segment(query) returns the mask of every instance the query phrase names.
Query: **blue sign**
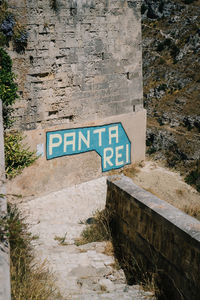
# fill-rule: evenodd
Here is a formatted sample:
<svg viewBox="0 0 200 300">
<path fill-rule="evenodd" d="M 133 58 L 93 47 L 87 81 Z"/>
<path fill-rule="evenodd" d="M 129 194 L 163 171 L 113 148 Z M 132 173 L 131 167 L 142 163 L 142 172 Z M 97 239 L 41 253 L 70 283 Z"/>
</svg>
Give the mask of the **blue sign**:
<svg viewBox="0 0 200 300">
<path fill-rule="evenodd" d="M 123 166 L 131 163 L 131 143 L 121 123 L 116 123 L 100 126 L 89 127 L 52 131 L 46 133 L 46 156 L 47 160 L 59 157 L 78 154 L 87 152 L 91 151 L 95 151 L 101 156 L 102 170 L 103 172 L 123 167 Z"/>
</svg>

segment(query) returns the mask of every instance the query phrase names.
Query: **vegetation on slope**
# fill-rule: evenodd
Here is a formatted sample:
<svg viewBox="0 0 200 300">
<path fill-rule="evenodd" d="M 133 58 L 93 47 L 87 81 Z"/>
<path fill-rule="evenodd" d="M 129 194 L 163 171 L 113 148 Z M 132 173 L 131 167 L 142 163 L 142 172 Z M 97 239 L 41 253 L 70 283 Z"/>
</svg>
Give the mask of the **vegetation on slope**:
<svg viewBox="0 0 200 300">
<path fill-rule="evenodd" d="M 10 248 L 10 258 L 11 286 L 11 296 L 12 300 L 37 300 L 35 299 L 43 300 L 62 299 L 58 292 L 55 286 L 54 279 L 52 275 L 49 271 L 45 263 L 36 262 L 33 253 L 33 249 L 31 245 L 31 241 L 36 238 L 30 234 L 24 219 L 20 214 L 17 208 L 12 204 L 8 204 L 8 212 L 7 216 L 0 220 L 0 241 L 5 243 L 8 237 Z"/>
<path fill-rule="evenodd" d="M 27 41 L 28 35 L 25 28 L 18 21 L 14 15 L 9 9 L 8 6 L 7 1 L 3 0 L 1 0 L 0 3 L 0 47 L 10 46 L 9 45 L 9 43 L 12 42 L 14 50 L 19 53 L 24 53 L 27 45 Z"/>
<path fill-rule="evenodd" d="M 12 123 L 12 121 L 11 114 L 13 110 L 11 106 L 15 101 L 18 97 L 17 92 L 17 85 L 15 82 L 15 76 L 13 72 L 12 71 L 12 61 L 11 59 L 4 49 L 0 48 L 0 99 L 2 100 L 3 106 L 3 115 L 4 127 L 5 129 L 10 127 Z"/>
<path fill-rule="evenodd" d="M 5 145 L 5 156 L 6 174 L 8 178 L 12 178 L 21 173 L 24 168 L 32 164 L 36 159 L 35 153 L 28 150 L 28 148 L 23 145 L 23 136 L 19 133 L 9 133 L 5 131 L 4 139 Z M 5 130 L 11 127 L 13 121 L 12 117 L 12 113 L 13 109 L 12 106 L 15 102 L 18 97 L 17 92 L 17 85 L 15 82 L 15 76 L 12 70 L 12 61 L 11 59 L 4 49 L 0 48 L 0 98 L 2 99 L 3 107 L 3 114 L 4 128 Z"/>
<path fill-rule="evenodd" d="M 162 0 L 158 1 L 148 0 L 144 0 L 142 6 L 142 11 L 143 57 L 144 91 L 145 106 L 148 113 L 148 122 L 147 139 L 148 153 L 156 159 L 164 159 L 168 166 L 179 169 L 185 177 L 187 182 L 196 186 L 197 190 L 200 190 L 200 171 L 199 167 L 200 153 L 200 77 L 199 69 L 200 65 L 200 1 L 178 0 L 171 1 Z"/>
<path fill-rule="evenodd" d="M 14 178 L 16 176 L 21 173 L 24 168 L 30 166 L 37 158 L 34 151 L 29 151 L 29 148 L 25 145 L 23 143 L 23 137 L 20 133 L 16 133 L 12 134 L 7 133 L 4 138 L 5 146 L 5 159 L 6 175 L 8 179 Z"/>
<path fill-rule="evenodd" d="M 12 61 L 10 57 L 7 53 L 2 47 L 7 47 L 11 40 L 14 44 L 14 49 L 18 52 L 22 52 L 25 50 L 26 42 L 26 35 L 24 29 L 17 22 L 15 18 L 8 8 L 6 1 L 0 1 L 0 46 L 2 46 L 0 49 L 0 99 L 2 100 L 3 108 L 3 118 L 5 133 L 4 139 L 5 143 L 5 154 L 6 174 L 8 178 L 12 178 L 21 173 L 24 168 L 32 164 L 36 159 L 35 153 L 30 151 L 26 146 L 25 148 L 22 142 L 24 137 L 19 133 L 8 133 L 6 130 L 12 126 L 13 120 L 12 115 L 13 109 L 13 105 L 18 97 L 17 91 L 18 87 L 15 81 L 15 75 L 12 71 Z"/>
</svg>

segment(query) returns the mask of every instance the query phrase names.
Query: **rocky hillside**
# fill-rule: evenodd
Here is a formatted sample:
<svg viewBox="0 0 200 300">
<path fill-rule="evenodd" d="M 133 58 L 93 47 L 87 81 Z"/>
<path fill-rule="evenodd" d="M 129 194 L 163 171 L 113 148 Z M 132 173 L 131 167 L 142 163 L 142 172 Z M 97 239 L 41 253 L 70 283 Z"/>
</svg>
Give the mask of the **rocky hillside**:
<svg viewBox="0 0 200 300">
<path fill-rule="evenodd" d="M 200 82 L 200 0 L 143 0 L 142 7 L 143 57 L 144 91 L 144 96 L 145 106 L 148 112 L 147 149 L 148 153 L 156 159 L 164 159 L 168 166 L 176 168 L 185 176 L 188 183 L 194 184 L 200 192 Z"/>
</svg>

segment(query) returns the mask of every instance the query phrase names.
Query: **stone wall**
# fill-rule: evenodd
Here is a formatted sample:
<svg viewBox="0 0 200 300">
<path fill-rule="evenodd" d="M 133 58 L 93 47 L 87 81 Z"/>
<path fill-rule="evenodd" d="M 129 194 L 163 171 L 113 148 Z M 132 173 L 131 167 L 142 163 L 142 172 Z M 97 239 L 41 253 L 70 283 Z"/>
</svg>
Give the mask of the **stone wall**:
<svg viewBox="0 0 200 300">
<path fill-rule="evenodd" d="M 133 112 L 142 109 L 143 105 L 141 59 L 142 61 L 141 42 L 140 8 L 139 1 L 91 0 L 55 0 L 56 8 L 51 8 L 52 0 L 12 0 L 8 2 L 13 9 L 20 23 L 24 24 L 28 34 L 28 43 L 25 53 L 15 53 L 11 47 L 10 52 L 14 62 L 14 69 L 18 77 L 20 98 L 15 107 L 15 114 L 16 120 L 15 127 L 25 130 L 46 128 L 52 126 L 73 123 L 82 123 L 89 120 L 101 119 L 110 116 Z"/>
<path fill-rule="evenodd" d="M 29 196 L 49 192 L 91 179 L 102 175 L 100 158 L 95 151 L 74 156 L 62 157 L 47 161 L 46 156 L 46 132 L 56 130 L 64 130 L 72 128 L 103 125 L 117 122 L 121 122 L 131 143 L 131 162 L 143 160 L 145 156 L 146 113 L 143 106 L 141 31 L 140 1 L 114 0 L 67 0 L 10 0 L 9 4 L 20 23 L 24 25 L 28 33 L 28 42 L 25 52 L 17 53 L 10 44 L 9 52 L 13 60 L 13 70 L 18 76 L 19 92 L 20 98 L 15 105 L 15 120 L 14 129 L 22 130 L 27 137 L 26 141 L 32 150 L 37 150 L 41 155 L 34 165 L 24 170 L 22 174 L 8 183 L 8 192 Z"/>
<path fill-rule="evenodd" d="M 11 300 L 10 283 L 10 272 L 9 251 L 9 247 L 7 239 L 7 237 L 1 235 L 0 242 L 0 300 Z M 3 128 L 2 107 L 2 102 L 0 99 L 0 221 L 6 216 L 7 210 L 7 204 L 5 194 L 6 194 L 5 181 L 5 169 L 4 148 Z M 4 225 L 0 222 L 0 235 L 1 233 L 1 229 L 5 230 L 4 229 Z"/>
<path fill-rule="evenodd" d="M 49 160 L 46 159 L 45 150 L 46 147 L 45 142 L 47 128 L 46 130 L 40 129 L 25 131 L 27 144 L 32 146 L 33 150 L 40 148 L 43 153 L 33 165 L 24 169 L 23 173 L 19 175 L 15 178 L 7 182 L 7 188 L 10 194 L 19 194 L 28 197 L 33 197 L 33 196 L 54 191 L 86 181 L 102 176 L 101 159 L 99 155 L 95 151 L 74 155 L 64 156 Z M 140 161 L 144 159 L 145 155 L 145 142 L 146 120 L 146 115 L 144 110 L 138 112 L 110 117 L 76 125 L 68 124 L 68 126 L 64 126 L 64 128 L 69 128 L 91 126 L 109 124 L 120 121 L 131 142 L 131 161 Z M 51 127 L 51 130 L 58 130 L 63 129 L 63 126 Z"/>
<path fill-rule="evenodd" d="M 125 269 L 129 283 L 133 283 L 136 279 L 140 280 L 146 278 L 148 273 L 155 275 L 154 278 L 161 290 L 162 294 L 162 299 L 191 300 L 199 300 L 200 274 L 200 222 L 144 190 L 135 185 L 130 178 L 123 176 L 113 176 L 108 179 L 107 204 L 108 209 L 114 213 L 112 224 L 113 235 L 115 250 L 121 263 Z"/>
</svg>

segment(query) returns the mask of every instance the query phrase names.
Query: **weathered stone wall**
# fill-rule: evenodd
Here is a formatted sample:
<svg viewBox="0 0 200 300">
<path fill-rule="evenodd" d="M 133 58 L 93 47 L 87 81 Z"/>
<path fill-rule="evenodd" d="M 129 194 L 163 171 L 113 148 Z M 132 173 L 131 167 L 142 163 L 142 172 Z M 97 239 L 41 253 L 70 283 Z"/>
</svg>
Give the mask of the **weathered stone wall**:
<svg viewBox="0 0 200 300">
<path fill-rule="evenodd" d="M 20 23 L 24 24 L 28 32 L 28 45 L 25 53 L 17 54 L 10 48 L 12 57 L 14 61 L 14 69 L 18 76 L 20 98 L 15 107 L 16 122 L 14 127 L 25 130 L 46 128 L 50 126 L 72 123 L 81 123 L 87 121 L 130 112 L 142 109 L 143 105 L 142 97 L 141 46 L 140 1 L 90 0 L 55 0 L 56 9 L 51 8 L 51 0 L 12 0 L 8 2 L 14 10 Z"/>
<path fill-rule="evenodd" d="M 155 278 L 165 296 L 161 299 L 192 300 L 199 300 L 200 274 L 200 222 L 151 194 L 136 186 L 130 178 L 123 176 L 113 176 L 108 179 L 107 206 L 114 214 L 112 225 L 113 233 L 113 237 L 115 244 L 115 249 L 122 264 L 125 268 L 129 281 L 133 283 L 136 278 L 140 276 L 139 280 L 144 279 L 146 272 L 158 274 Z"/>
<path fill-rule="evenodd" d="M 28 32 L 28 43 L 25 53 L 16 53 L 10 44 L 10 51 L 13 61 L 13 68 L 18 77 L 20 99 L 15 105 L 15 128 L 23 131 L 32 150 L 39 149 L 40 157 L 34 165 L 26 169 L 15 179 L 8 182 L 8 191 L 28 196 L 48 192 L 88 180 L 102 175 L 100 158 L 95 151 L 73 156 L 60 157 L 52 160 L 46 160 L 46 131 L 92 126 L 97 126 L 121 121 L 131 143 L 131 162 L 143 160 L 145 156 L 146 113 L 143 107 L 141 32 L 140 1 L 114 0 L 72 0 L 10 0 L 9 3 L 19 21 L 24 25 Z M 55 7 L 50 7 L 53 2 Z"/>
<path fill-rule="evenodd" d="M 99 155 L 94 151 L 75 155 L 65 156 L 50 160 L 47 160 L 45 154 L 45 147 L 46 130 L 40 129 L 35 130 L 31 130 L 24 132 L 27 135 L 26 140 L 27 144 L 32 146 L 32 149 L 36 149 L 38 145 L 44 150 L 44 154 L 31 166 L 25 169 L 22 174 L 19 175 L 15 178 L 7 182 L 7 188 L 10 194 L 18 194 L 29 197 L 43 193 L 49 193 L 50 191 L 54 191 L 102 176 L 101 159 Z M 121 122 L 131 142 L 131 161 L 140 161 L 144 159 L 145 155 L 145 141 L 146 119 L 145 111 L 138 111 L 140 112 L 115 116 L 90 122 L 79 124 L 75 127 L 79 127 L 101 125 L 117 122 Z M 55 126 L 50 128 L 56 131 L 62 129 L 62 126 Z M 74 125 L 68 125 L 63 128 L 75 128 Z"/>
<path fill-rule="evenodd" d="M 2 102 L 0 98 L 0 232 L 1 236 L 0 243 L 0 300 L 10 300 L 11 298 L 10 285 L 10 278 L 9 247 L 8 243 L 7 238 L 6 236 L 2 236 L 2 231 L 1 233 L 2 228 L 4 231 L 4 224 L 1 223 L 2 219 L 6 216 L 7 210 L 7 206 L 5 194 L 6 194 L 5 181 L 5 169 L 4 148 L 3 128 L 2 107 Z"/>
</svg>

